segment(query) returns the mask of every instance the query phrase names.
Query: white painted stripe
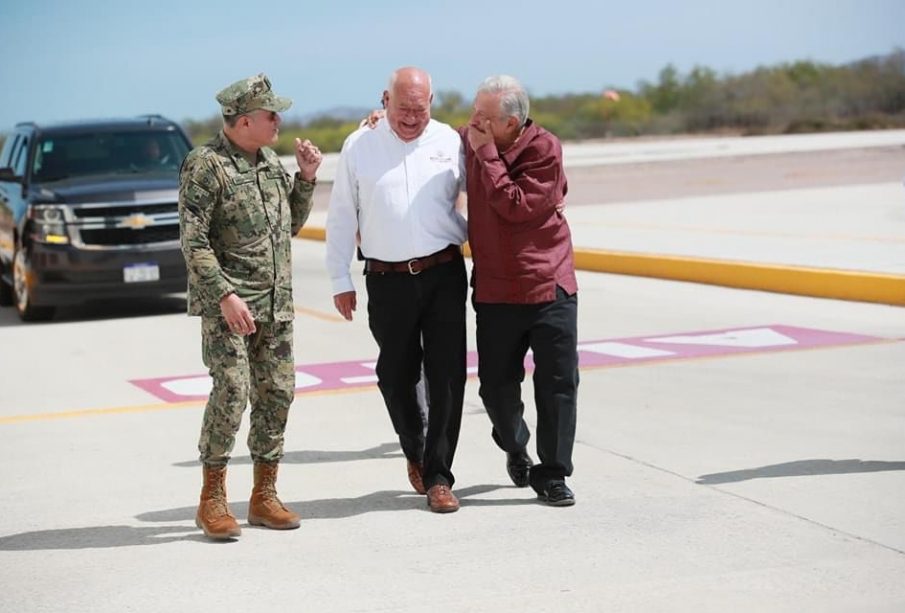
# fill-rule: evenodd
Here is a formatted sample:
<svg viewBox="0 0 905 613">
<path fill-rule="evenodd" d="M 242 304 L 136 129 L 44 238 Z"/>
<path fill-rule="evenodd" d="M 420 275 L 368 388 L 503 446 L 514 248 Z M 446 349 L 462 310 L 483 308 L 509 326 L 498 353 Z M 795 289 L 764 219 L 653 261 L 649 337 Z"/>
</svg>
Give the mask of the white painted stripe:
<svg viewBox="0 0 905 613">
<path fill-rule="evenodd" d="M 370 383 L 374 383 L 378 382 L 378 377 L 375 375 L 365 375 L 367 376 L 344 377 L 340 379 L 343 382 L 349 384 Z"/>
<path fill-rule="evenodd" d="M 187 397 L 202 396 L 208 395 L 212 388 L 212 381 L 211 377 L 207 375 L 168 381 L 160 383 L 166 390 L 174 394 Z"/>
<path fill-rule="evenodd" d="M 582 345 L 577 345 L 579 350 L 618 357 L 634 359 L 675 355 L 675 352 L 650 348 L 619 342 L 601 342 Z"/>
<path fill-rule="evenodd" d="M 759 328 L 746 330 L 730 331 L 714 334 L 673 336 L 645 339 L 646 342 L 674 344 L 753 348 L 797 345 L 797 341 L 770 328 Z"/>
</svg>

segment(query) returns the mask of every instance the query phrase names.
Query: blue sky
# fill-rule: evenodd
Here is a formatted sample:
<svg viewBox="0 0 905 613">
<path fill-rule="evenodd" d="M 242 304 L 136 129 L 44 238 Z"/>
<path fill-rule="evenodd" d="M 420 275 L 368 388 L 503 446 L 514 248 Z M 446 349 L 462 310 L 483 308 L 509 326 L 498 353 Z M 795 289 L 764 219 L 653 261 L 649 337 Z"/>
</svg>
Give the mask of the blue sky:
<svg viewBox="0 0 905 613">
<path fill-rule="evenodd" d="M 435 91 L 454 89 L 469 97 L 478 83 L 488 74 L 507 73 L 519 77 L 533 95 L 597 91 L 609 86 L 634 88 L 640 79 L 655 81 L 661 68 L 670 62 L 684 72 L 699 64 L 724 73 L 801 59 L 839 64 L 905 47 L 905 0 L 740 0 L 502 1 L 304 1 L 235 2 L 231 0 L 156 0 L 152 2 L 80 0 L 0 0 L 0 131 L 22 120 L 48 121 L 157 112 L 178 120 L 208 118 L 216 113 L 215 92 L 234 80 L 263 71 L 271 77 L 276 92 L 295 99 L 289 117 L 342 106 L 375 107 L 391 70 L 402 65 L 418 65 L 432 72 Z"/>
</svg>

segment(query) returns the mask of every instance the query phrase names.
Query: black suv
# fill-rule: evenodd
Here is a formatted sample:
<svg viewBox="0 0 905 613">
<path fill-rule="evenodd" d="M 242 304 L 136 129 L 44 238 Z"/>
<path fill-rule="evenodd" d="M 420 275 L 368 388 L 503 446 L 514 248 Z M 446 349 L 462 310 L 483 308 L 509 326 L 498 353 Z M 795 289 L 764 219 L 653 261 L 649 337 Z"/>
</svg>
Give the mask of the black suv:
<svg viewBox="0 0 905 613">
<path fill-rule="evenodd" d="M 22 320 L 50 319 L 56 306 L 101 298 L 184 292 L 186 288 L 186 268 L 180 249 L 177 200 L 179 166 L 192 145 L 183 130 L 175 123 L 155 114 L 132 119 L 80 122 L 50 125 L 19 123 L 6 139 L 0 157 L 0 305 L 15 305 Z"/>
</svg>

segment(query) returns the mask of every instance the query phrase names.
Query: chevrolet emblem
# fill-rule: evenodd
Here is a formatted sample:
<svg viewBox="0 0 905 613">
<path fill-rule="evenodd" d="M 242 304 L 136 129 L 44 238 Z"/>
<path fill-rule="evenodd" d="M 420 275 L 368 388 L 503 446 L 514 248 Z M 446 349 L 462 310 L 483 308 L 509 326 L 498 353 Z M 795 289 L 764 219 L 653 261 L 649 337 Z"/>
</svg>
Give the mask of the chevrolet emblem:
<svg viewBox="0 0 905 613">
<path fill-rule="evenodd" d="M 135 230 L 140 230 L 150 225 L 154 225 L 155 221 L 151 218 L 141 213 L 135 213 L 122 220 L 119 227 L 128 227 Z"/>
</svg>

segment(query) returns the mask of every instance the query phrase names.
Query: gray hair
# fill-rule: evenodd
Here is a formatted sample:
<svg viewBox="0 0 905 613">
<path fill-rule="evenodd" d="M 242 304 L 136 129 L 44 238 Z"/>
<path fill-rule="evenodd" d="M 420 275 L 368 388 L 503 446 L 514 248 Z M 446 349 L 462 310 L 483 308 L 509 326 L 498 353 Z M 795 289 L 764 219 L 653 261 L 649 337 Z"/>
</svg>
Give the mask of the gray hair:
<svg viewBox="0 0 905 613">
<path fill-rule="evenodd" d="M 387 87 L 387 91 L 392 92 L 399 77 L 404 74 L 408 80 L 426 80 L 430 95 L 432 95 L 432 79 L 429 73 L 421 69 L 414 67 L 405 67 L 395 70 L 390 76 Z"/>
<path fill-rule="evenodd" d="M 505 117 L 514 116 L 519 120 L 519 127 L 523 127 L 527 120 L 529 112 L 529 98 L 524 88 L 516 78 L 506 75 L 495 75 L 485 79 L 478 88 L 478 93 L 500 94 L 500 111 Z"/>
</svg>

